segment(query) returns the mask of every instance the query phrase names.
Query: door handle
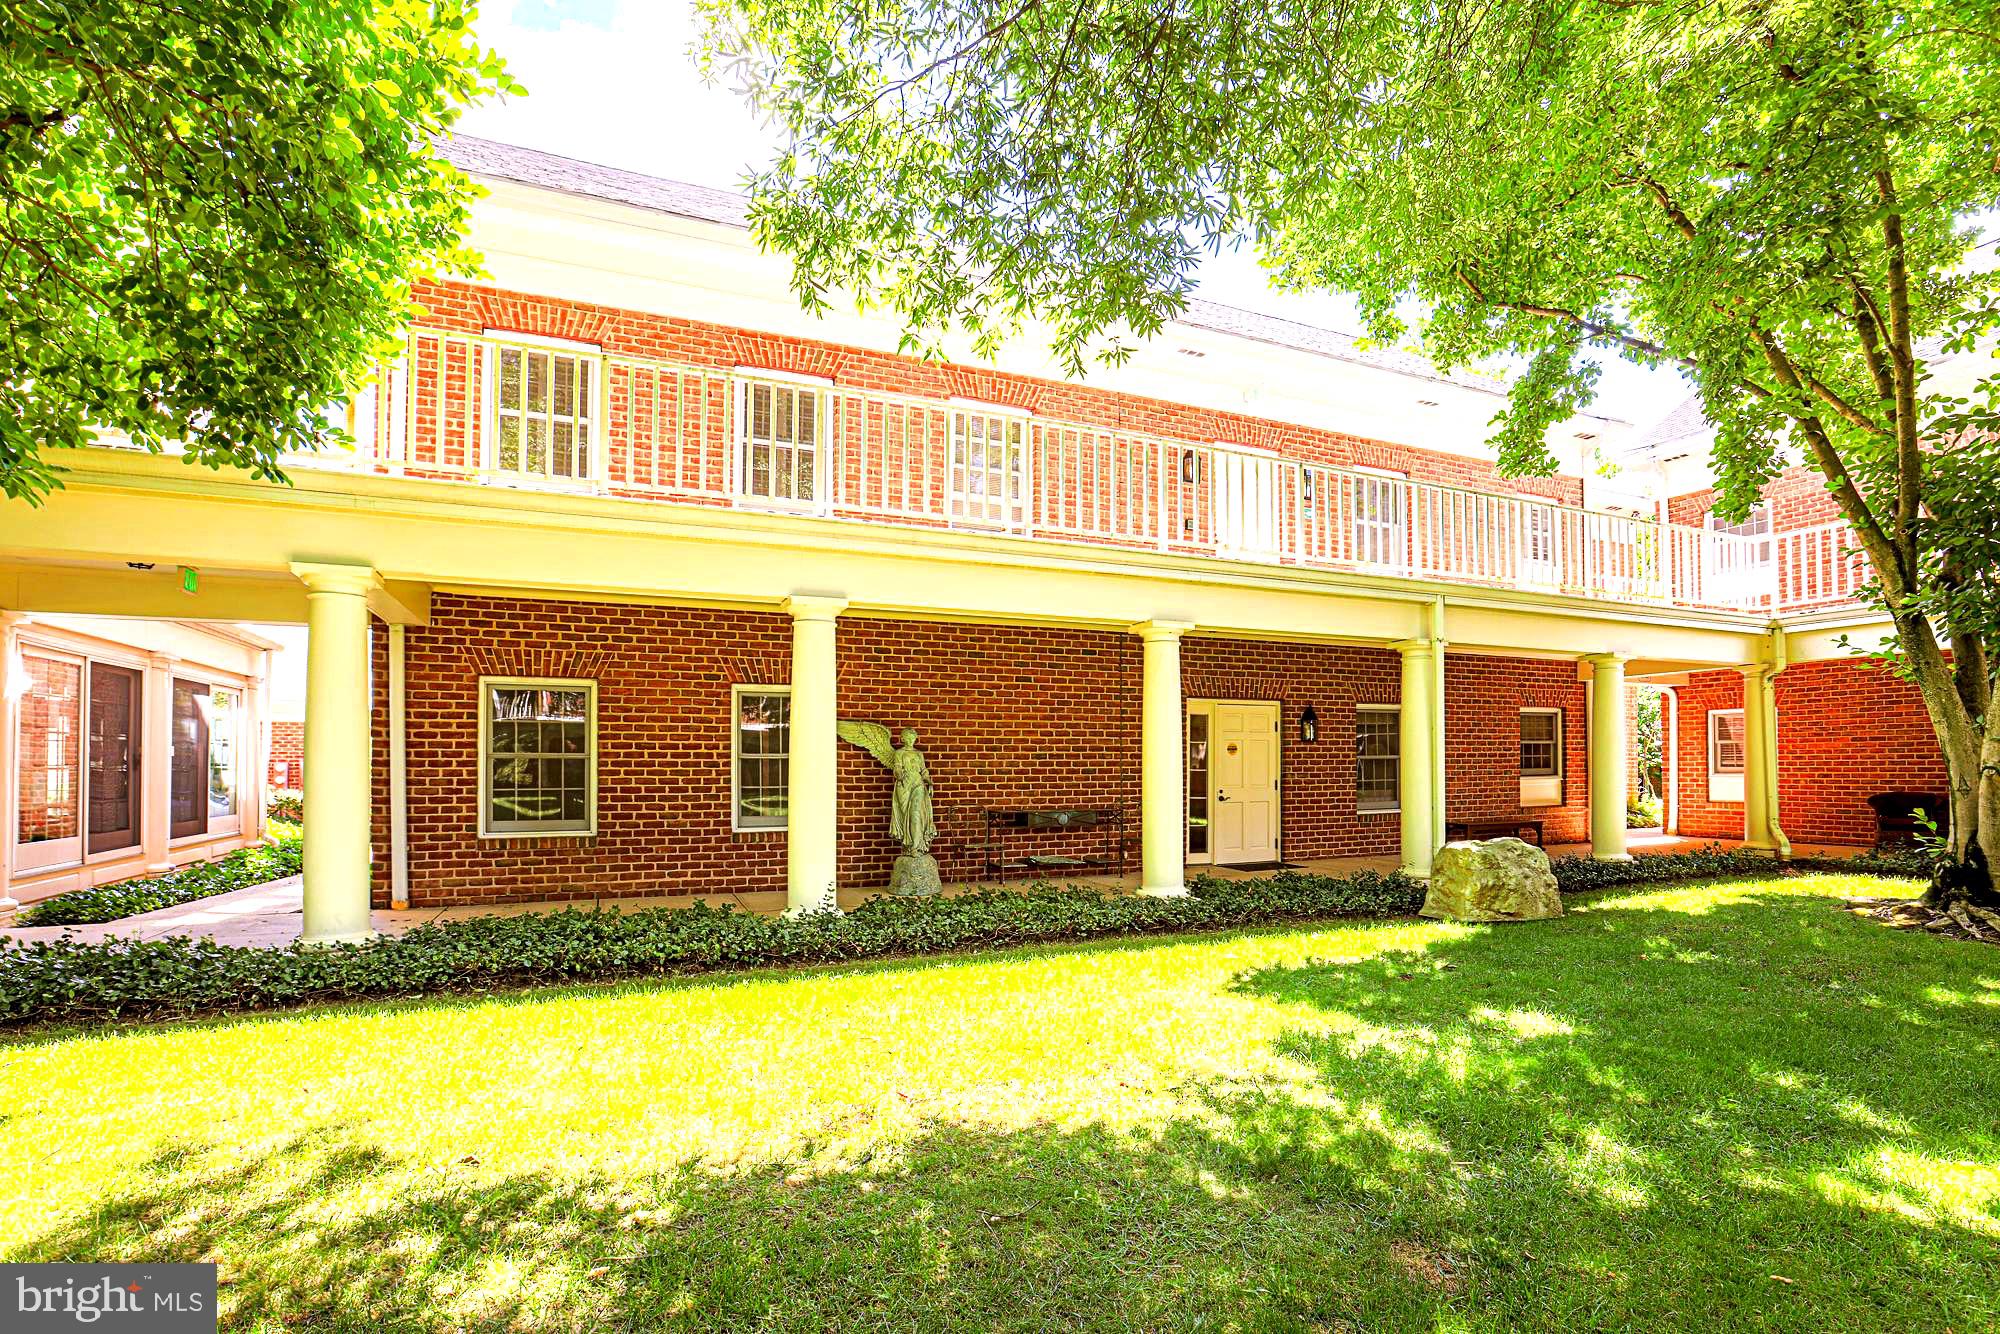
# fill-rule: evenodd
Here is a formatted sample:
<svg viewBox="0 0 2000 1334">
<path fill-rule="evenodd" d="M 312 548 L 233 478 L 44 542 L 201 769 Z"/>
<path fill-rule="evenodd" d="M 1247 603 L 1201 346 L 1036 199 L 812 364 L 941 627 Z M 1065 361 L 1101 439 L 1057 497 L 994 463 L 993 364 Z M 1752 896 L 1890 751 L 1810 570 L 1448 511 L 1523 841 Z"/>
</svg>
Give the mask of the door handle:
<svg viewBox="0 0 2000 1334">
<path fill-rule="evenodd" d="M 1215 799 L 1219 802 L 1226 802 L 1231 799 L 1224 793 L 1218 792 Z"/>
</svg>

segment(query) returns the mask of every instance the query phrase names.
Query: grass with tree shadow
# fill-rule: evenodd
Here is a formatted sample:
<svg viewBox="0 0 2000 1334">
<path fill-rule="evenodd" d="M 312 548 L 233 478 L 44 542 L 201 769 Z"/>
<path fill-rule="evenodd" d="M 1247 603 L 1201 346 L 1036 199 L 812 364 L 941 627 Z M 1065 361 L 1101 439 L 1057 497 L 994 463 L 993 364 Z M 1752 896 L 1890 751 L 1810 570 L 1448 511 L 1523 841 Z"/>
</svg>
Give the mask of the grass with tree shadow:
<svg viewBox="0 0 2000 1334">
<path fill-rule="evenodd" d="M 2000 950 L 1888 931 L 1836 907 L 1865 882 L 1822 875 L 1595 896 L 1557 922 L 1491 927 L 1385 922 L 1109 943 L 819 970 L 340 1007 L 278 1016 L 22 1037 L 0 1045 L 4 1257 L 220 1260 L 229 1329 L 1085 1328 L 1987 1329 L 2000 1316 Z"/>
</svg>

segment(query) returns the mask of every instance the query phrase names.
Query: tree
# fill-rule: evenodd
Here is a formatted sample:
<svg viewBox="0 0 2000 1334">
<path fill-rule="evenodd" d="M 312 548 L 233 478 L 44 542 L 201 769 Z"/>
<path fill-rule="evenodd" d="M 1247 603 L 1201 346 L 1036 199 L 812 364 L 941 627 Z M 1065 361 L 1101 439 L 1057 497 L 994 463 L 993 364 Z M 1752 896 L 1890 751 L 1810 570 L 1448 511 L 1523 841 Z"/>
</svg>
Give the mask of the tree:
<svg viewBox="0 0 2000 1334">
<path fill-rule="evenodd" d="M 192 462 L 238 465 L 277 481 L 281 454 L 320 447 L 333 433 L 322 412 L 351 391 L 405 322 L 412 276 L 477 267 L 459 240 L 474 187 L 437 157 L 431 145 L 472 98 L 515 87 L 497 58 L 473 43 L 473 0 L 0 0 L 0 493 L 36 502 L 58 483 L 58 451 L 91 443 L 104 427 L 155 451 L 176 443 Z"/>
<path fill-rule="evenodd" d="M 1183 307 L 1203 251 L 1254 242 L 1286 285 L 1354 292 L 1376 337 L 1398 339 L 1411 310 L 1427 352 L 1446 366 L 1502 354 L 1525 361 L 1495 435 L 1503 468 L 1521 475 L 1553 471 L 1543 430 L 1591 400 L 1601 357 L 1676 366 L 1697 386 L 1718 434 L 1714 460 L 1725 514 L 1742 515 L 1791 456 L 1818 468 L 1874 571 L 1873 591 L 1896 625 L 1895 664 L 1921 691 L 1951 774 L 1954 853 L 1977 866 L 2000 858 L 2000 729 L 1986 725 L 2000 612 L 1992 562 L 1965 544 L 1997 542 L 1993 383 L 1971 404 L 1926 391 L 1927 354 L 1970 346 L 2000 324 L 1992 276 L 1966 264 L 1976 240 L 1965 219 L 2000 200 L 2000 6 L 1984 0 L 1309 0 L 1251 7 L 1225 0 L 705 0 L 709 70 L 733 76 L 789 137 L 781 158 L 753 182 L 752 223 L 761 240 L 792 253 L 800 297 L 822 307 L 836 288 L 902 312 L 914 349 L 961 329 L 989 347 L 1037 316 L 1071 367 L 1122 355 Z"/>
</svg>

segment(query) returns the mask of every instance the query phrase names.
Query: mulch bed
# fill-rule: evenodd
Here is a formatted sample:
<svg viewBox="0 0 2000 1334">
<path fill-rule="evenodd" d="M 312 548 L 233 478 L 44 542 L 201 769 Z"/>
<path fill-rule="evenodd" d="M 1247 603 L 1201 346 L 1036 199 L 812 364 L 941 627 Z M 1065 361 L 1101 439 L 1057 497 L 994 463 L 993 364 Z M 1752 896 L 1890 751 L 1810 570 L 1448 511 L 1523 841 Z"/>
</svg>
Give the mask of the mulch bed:
<svg viewBox="0 0 2000 1334">
<path fill-rule="evenodd" d="M 1926 906 L 1916 899 L 1898 898 L 1851 897 L 1841 901 L 1846 910 L 1897 929 L 1912 929 L 1949 937 L 2000 945 L 2000 914 L 1988 909 L 1960 902 L 1941 912 Z"/>
</svg>

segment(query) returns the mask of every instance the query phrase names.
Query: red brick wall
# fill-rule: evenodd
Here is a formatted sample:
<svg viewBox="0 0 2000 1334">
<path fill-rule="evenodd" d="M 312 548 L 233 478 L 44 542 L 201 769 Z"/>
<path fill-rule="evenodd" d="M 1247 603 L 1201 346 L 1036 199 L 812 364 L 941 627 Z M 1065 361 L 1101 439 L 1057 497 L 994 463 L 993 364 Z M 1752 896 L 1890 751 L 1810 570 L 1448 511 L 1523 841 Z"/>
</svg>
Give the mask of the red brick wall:
<svg viewBox="0 0 2000 1334">
<path fill-rule="evenodd" d="M 968 366 L 944 364 L 826 342 L 459 283 L 422 282 L 414 289 L 427 327 L 467 333 L 489 330 L 528 333 L 597 344 L 610 354 L 657 359 L 691 367 L 722 369 L 750 366 L 830 378 L 840 387 L 912 394 L 940 400 L 959 397 L 1023 408 L 1049 418 L 1200 443 L 1217 441 L 1272 450 L 1294 459 L 1341 467 L 1368 466 L 1402 471 L 1419 480 L 1494 489 L 1581 504 L 1582 482 L 1574 477 L 1501 479 L 1493 462 L 1091 387 Z M 444 462 L 462 466 L 469 441 L 476 453 L 479 429 L 476 394 L 468 395 L 463 354 L 452 353 L 444 368 Z M 611 395 L 612 441 L 650 442 L 651 388 L 622 387 L 615 377 Z M 428 458 L 435 444 L 437 362 L 435 351 L 423 350 L 418 357 L 415 455 Z M 709 485 L 721 486 L 722 395 L 718 390 L 706 401 L 714 461 Z M 650 457 L 614 462 L 613 476 L 655 482 Z M 1154 489 L 1151 480 L 1137 491 L 1142 499 Z M 690 419 L 704 415 L 690 405 Z"/>
<path fill-rule="evenodd" d="M 788 680 L 790 625 L 784 614 L 510 600 L 438 594 L 431 626 L 407 631 L 406 658 L 412 900 L 421 904 L 783 887 L 784 835 L 730 830 L 730 686 Z M 952 625 L 844 617 L 838 628 L 842 716 L 916 727 L 937 785 L 938 858 L 947 879 L 976 878 L 986 807 L 1126 805 L 1138 834 L 1140 643 L 1133 635 L 1058 629 Z M 1353 706 L 1397 700 L 1400 666 L 1386 650 L 1192 639 L 1183 644 L 1184 688 L 1189 696 L 1283 701 L 1283 840 L 1287 858 L 1395 853 L 1397 817 L 1356 815 Z M 599 835 L 595 838 L 478 839 L 476 681 L 481 674 L 595 678 L 599 683 Z M 1582 838 L 1587 825 L 1583 693 L 1570 663 L 1450 657 L 1447 667 L 1450 810 L 1454 819 L 1517 812 L 1518 710 L 1526 704 L 1565 709 L 1569 771 L 1566 804 L 1540 812 L 1552 841 Z M 842 883 L 885 883 L 896 848 L 887 834 L 889 776 L 863 751 L 841 748 Z M 387 835 L 386 646 L 376 635 L 376 899 L 386 901 Z M 1042 835 L 1037 851 L 1091 851 L 1096 833 Z M 1299 742 L 1299 716 L 1309 704 L 1319 714 L 1319 742 Z"/>
<path fill-rule="evenodd" d="M 1774 531 L 1786 531 L 1833 521 L 1842 517 L 1821 473 L 1812 468 L 1796 466 L 1786 470 L 1765 486 L 1764 497 L 1772 506 Z M 1669 498 L 1668 517 L 1672 523 L 1700 527 L 1715 507 L 1717 492 L 1711 488 Z"/>
<path fill-rule="evenodd" d="M 298 721 L 274 721 L 271 725 L 271 739 L 267 782 L 274 788 L 300 790 L 303 786 L 303 723 Z"/>
<path fill-rule="evenodd" d="M 1447 654 L 1446 663 L 1446 801 L 1449 820 L 1523 815 L 1543 820 L 1545 842 L 1580 842 L 1588 838 L 1588 756 L 1586 695 L 1574 662 Z M 1565 744 L 1564 801 L 1560 806 L 1523 809 L 1519 803 L 1519 712 L 1526 707 L 1562 709 Z"/>
<path fill-rule="evenodd" d="M 1678 715 L 1675 725 L 1676 753 L 1674 759 L 1679 785 L 1676 832 L 1684 837 L 1741 839 L 1744 834 L 1742 802 L 1712 803 L 1708 800 L 1708 728 L 1710 711 L 1743 707 L 1743 677 L 1735 670 L 1691 673 L 1686 684 L 1676 689 Z"/>
<path fill-rule="evenodd" d="M 1938 745 L 1916 689 L 1864 661 L 1827 661 L 1793 665 L 1777 677 L 1780 823 L 1793 843 L 1868 844 L 1874 839 L 1874 817 L 1865 800 L 1876 793 L 1897 790 L 1943 793 L 1947 781 Z M 1742 804 L 1711 805 L 1707 800 L 1707 711 L 1742 706 L 1742 676 L 1730 671 L 1694 674 L 1680 692 L 1681 833 L 1693 837 L 1742 837 Z"/>
</svg>

